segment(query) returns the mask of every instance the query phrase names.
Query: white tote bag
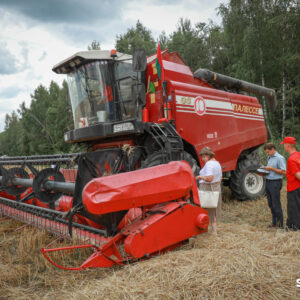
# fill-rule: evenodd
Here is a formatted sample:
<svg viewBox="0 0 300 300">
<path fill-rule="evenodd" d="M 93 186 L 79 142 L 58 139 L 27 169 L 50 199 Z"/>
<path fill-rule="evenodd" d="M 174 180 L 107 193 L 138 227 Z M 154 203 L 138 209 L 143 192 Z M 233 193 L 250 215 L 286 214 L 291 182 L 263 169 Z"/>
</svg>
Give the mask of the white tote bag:
<svg viewBox="0 0 300 300">
<path fill-rule="evenodd" d="M 201 206 L 203 208 L 217 208 L 218 204 L 219 196 L 219 191 L 215 191 L 211 190 L 211 191 L 202 190 L 198 190 L 199 197 Z"/>
</svg>

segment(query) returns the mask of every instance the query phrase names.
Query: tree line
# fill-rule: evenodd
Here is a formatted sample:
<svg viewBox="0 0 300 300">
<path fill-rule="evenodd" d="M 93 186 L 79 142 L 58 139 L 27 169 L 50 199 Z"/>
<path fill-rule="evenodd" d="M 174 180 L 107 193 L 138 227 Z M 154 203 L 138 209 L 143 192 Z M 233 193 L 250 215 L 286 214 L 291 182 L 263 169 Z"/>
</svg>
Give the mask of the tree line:
<svg viewBox="0 0 300 300">
<path fill-rule="evenodd" d="M 150 30 L 139 21 L 125 33 L 116 36 L 116 49 L 120 52 L 132 54 L 135 49 L 144 48 L 148 55 L 156 53 L 157 41 L 163 50 L 167 48 L 171 51 L 177 51 L 194 72 L 198 68 L 205 68 L 240 79 L 275 89 L 278 101 L 278 107 L 274 112 L 270 112 L 264 98 L 259 99 L 263 106 L 266 123 L 272 139 L 276 141 L 287 135 L 295 136 L 300 142 L 300 2 L 296 0 L 232 0 L 227 4 L 221 4 L 218 8 L 218 13 L 221 17 L 222 21 L 220 25 L 213 22 L 192 24 L 189 19 L 180 19 L 174 31 L 168 35 L 162 31 L 158 39 L 154 39 Z M 17 111 L 6 115 L 4 131 L 0 135 L 0 155 L 25 155 L 55 153 L 72 152 L 78 150 L 77 146 L 66 144 L 63 139 L 64 133 L 72 128 L 73 124 L 71 111 L 67 104 L 68 91 L 66 81 L 61 87 L 52 81 L 48 89 L 42 85 L 37 88 L 31 96 L 31 104 L 27 108 L 23 102 Z M 88 46 L 88 50 L 100 49 L 100 42 L 95 40 Z"/>
</svg>

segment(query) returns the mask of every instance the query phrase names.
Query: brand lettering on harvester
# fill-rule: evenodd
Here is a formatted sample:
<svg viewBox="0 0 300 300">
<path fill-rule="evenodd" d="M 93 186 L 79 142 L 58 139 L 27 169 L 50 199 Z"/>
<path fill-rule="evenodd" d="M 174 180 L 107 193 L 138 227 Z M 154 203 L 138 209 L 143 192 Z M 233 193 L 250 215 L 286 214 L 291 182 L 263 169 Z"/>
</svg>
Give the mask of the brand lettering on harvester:
<svg viewBox="0 0 300 300">
<path fill-rule="evenodd" d="M 237 104 L 233 104 L 233 107 L 235 112 L 251 114 L 258 115 L 259 111 L 259 108 L 257 107 L 243 105 Z"/>
</svg>

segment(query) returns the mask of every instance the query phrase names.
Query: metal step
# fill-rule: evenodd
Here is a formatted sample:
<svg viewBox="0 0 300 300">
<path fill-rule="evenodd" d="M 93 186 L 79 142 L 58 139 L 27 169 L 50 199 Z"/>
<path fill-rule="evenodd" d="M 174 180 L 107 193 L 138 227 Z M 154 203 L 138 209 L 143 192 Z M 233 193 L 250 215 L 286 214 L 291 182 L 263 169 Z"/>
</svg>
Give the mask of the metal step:
<svg viewBox="0 0 300 300">
<path fill-rule="evenodd" d="M 150 127 L 150 133 L 159 146 L 160 146 L 161 150 L 166 152 L 168 156 L 168 161 L 174 160 L 178 160 L 183 159 L 182 154 L 183 156 L 183 150 L 184 150 L 182 138 L 181 137 L 173 126 L 173 125 L 169 123 L 165 123 L 161 124 L 153 123 Z"/>
</svg>

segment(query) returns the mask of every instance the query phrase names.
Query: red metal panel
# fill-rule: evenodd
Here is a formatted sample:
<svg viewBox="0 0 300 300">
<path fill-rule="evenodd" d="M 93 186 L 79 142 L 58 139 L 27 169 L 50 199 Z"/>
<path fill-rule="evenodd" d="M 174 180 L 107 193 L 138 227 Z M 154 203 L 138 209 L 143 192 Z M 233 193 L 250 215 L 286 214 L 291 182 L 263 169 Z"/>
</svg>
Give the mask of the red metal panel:
<svg viewBox="0 0 300 300">
<path fill-rule="evenodd" d="M 57 209 L 57 210 L 66 212 L 70 210 L 72 208 L 73 204 L 73 197 L 65 195 L 64 195 L 59 199 L 59 203 Z"/>
<path fill-rule="evenodd" d="M 82 269 L 86 268 L 97 267 L 110 267 L 115 264 L 121 265 L 125 265 L 124 264 L 122 256 L 117 247 L 117 245 L 121 243 L 123 241 L 123 237 L 120 233 L 111 238 L 108 243 L 101 247 L 90 256 L 81 266 Z"/>
<path fill-rule="evenodd" d="M 142 215 L 142 209 L 140 208 L 131 208 L 124 217 L 121 221 L 118 226 L 118 229 L 119 231 L 128 225 L 132 223 L 136 220 L 141 219 Z"/>
<path fill-rule="evenodd" d="M 190 83 L 199 85 L 203 86 L 212 87 L 209 84 L 199 79 L 193 77 L 193 73 L 189 67 L 185 63 L 177 52 L 169 52 L 166 50 L 162 52 L 163 63 L 165 72 L 165 80 L 174 80 L 186 83 Z M 156 55 L 147 58 L 147 79 L 150 74 L 152 81 L 157 79 L 157 75 L 153 73 L 153 68 L 152 66 L 156 59 Z"/>
<path fill-rule="evenodd" d="M 149 103 L 147 107 L 149 111 L 149 121 L 153 123 L 157 123 L 159 119 L 164 117 L 163 108 L 163 96 L 161 91 L 158 91 L 158 92 L 151 94 L 146 95 L 147 101 Z"/>
<path fill-rule="evenodd" d="M 266 142 L 267 138 L 267 134 L 265 124 L 262 115 L 257 118 L 253 115 L 251 115 L 252 107 L 262 108 L 257 99 L 258 98 L 237 94 L 231 93 L 213 88 L 212 86 L 201 80 L 194 78 L 192 72 L 176 52 L 172 53 L 165 51 L 162 54 L 165 71 L 165 78 L 167 82 L 167 97 L 172 100 L 170 102 L 172 108 L 177 130 L 182 137 L 193 146 L 198 153 L 203 146 L 209 146 L 213 148 L 216 154 L 216 158 L 220 161 L 224 171 L 235 170 L 237 160 L 243 150 L 258 146 Z M 147 95 L 146 106 L 149 111 L 150 122 L 157 122 L 161 117 L 163 102 L 161 97 L 162 93 L 161 85 L 155 72 L 155 63 L 156 54 L 148 58 L 148 62 L 146 79 L 157 83 L 156 93 L 151 95 Z M 219 101 L 219 108 L 218 105 L 208 108 L 206 113 L 202 116 L 193 113 L 194 108 L 183 103 L 179 107 L 176 103 L 176 95 L 177 96 L 196 97 L 200 96 L 206 99 L 214 101 Z M 243 112 L 235 111 L 236 105 L 243 105 L 247 108 Z M 155 94 L 155 101 L 153 97 Z"/>
<path fill-rule="evenodd" d="M 69 182 L 75 182 L 76 180 L 77 173 L 77 169 L 65 169 L 61 168 L 60 171 L 63 175 L 66 181 Z"/>
<path fill-rule="evenodd" d="M 128 226 L 122 233 L 129 236 L 124 240 L 124 250 L 135 259 L 149 255 L 191 237 L 207 231 L 208 222 L 201 230 L 198 226 L 197 217 L 201 214 L 207 215 L 206 211 L 198 206 L 193 205 L 185 202 L 174 202 L 162 205 L 156 208 L 167 212 L 165 213 L 160 213 L 152 215 L 145 219 Z"/>
<path fill-rule="evenodd" d="M 175 91 L 176 104 L 175 113 L 176 127 L 181 136 L 188 142 L 194 146 L 197 154 L 203 146 L 210 146 L 216 154 L 216 159 L 220 161 L 224 172 L 235 169 L 237 160 L 240 154 L 243 150 L 263 144 L 267 139 L 267 135 L 260 104 L 256 98 L 242 95 L 238 95 L 200 86 L 179 82 L 170 82 L 171 88 Z M 194 107 L 195 99 L 199 96 L 203 98 L 207 104 L 206 111 L 201 115 L 197 114 Z M 241 107 L 245 108 L 243 112 L 235 109 Z M 255 110 L 257 110 L 256 114 L 250 114 Z"/>
<path fill-rule="evenodd" d="M 166 164 L 130 172 L 131 173 L 122 173 L 111 176 L 97 178 L 89 182 L 85 187 L 83 191 L 83 203 L 85 207 L 90 213 L 97 214 L 104 214 L 110 212 L 125 210 L 132 208 L 146 206 L 182 198 L 189 195 L 195 181 L 193 173 L 188 163 L 179 161 L 176 161 Z"/>
</svg>

